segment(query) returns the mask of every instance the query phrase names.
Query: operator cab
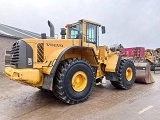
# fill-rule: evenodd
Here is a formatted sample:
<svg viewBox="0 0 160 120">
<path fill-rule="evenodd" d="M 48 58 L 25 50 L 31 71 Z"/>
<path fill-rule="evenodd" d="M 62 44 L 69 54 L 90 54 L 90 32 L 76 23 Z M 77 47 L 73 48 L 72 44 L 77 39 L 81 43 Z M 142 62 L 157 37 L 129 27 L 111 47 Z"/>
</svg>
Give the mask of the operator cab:
<svg viewBox="0 0 160 120">
<path fill-rule="evenodd" d="M 63 30 L 63 33 L 66 33 L 65 36 L 66 34 L 66 39 L 80 39 L 86 42 L 87 43 L 92 43 L 96 45 L 97 46 L 99 39 L 99 28 L 101 25 L 97 23 L 82 19 L 83 20 L 79 20 L 78 22 L 71 24 L 67 24 L 66 26 L 67 32 L 68 33 L 64 32 Z M 105 28 L 106 27 L 102 26 L 102 34 L 106 33 L 105 32 Z M 60 32 L 62 33 L 62 31 Z"/>
</svg>

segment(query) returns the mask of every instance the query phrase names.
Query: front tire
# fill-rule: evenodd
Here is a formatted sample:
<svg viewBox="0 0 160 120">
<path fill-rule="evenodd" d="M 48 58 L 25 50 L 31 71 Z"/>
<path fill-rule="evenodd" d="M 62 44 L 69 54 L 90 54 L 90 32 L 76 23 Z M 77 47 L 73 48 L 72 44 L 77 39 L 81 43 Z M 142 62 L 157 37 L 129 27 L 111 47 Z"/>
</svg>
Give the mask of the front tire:
<svg viewBox="0 0 160 120">
<path fill-rule="evenodd" d="M 132 61 L 130 60 L 122 59 L 119 66 L 117 74 L 118 78 L 118 80 L 116 81 L 111 81 L 111 84 L 115 87 L 121 89 L 126 89 L 124 90 L 130 89 L 133 85 L 135 81 L 136 76 L 136 72 L 135 67 Z"/>
<path fill-rule="evenodd" d="M 74 104 L 82 102 L 86 100 L 87 100 L 91 93 L 95 84 L 95 76 L 94 72 L 92 68 L 85 60 L 77 59 L 73 58 L 75 59 L 68 59 L 64 61 L 61 62 L 55 75 L 54 81 L 53 92 L 57 98 L 61 100 L 66 103 L 70 104 Z"/>
</svg>

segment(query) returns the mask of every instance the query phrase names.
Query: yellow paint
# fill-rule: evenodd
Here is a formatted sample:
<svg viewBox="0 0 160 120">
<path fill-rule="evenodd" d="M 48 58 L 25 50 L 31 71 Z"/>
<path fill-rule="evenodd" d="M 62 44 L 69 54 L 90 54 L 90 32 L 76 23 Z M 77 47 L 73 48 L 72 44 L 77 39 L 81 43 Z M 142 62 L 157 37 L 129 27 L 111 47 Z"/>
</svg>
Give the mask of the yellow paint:
<svg viewBox="0 0 160 120">
<path fill-rule="evenodd" d="M 50 53 L 49 56 L 46 56 L 46 61 L 48 61 L 42 64 L 39 64 L 39 65 L 41 65 L 41 69 L 43 65 L 44 66 L 43 69 L 43 73 L 48 74 L 50 74 L 51 71 L 53 66 L 54 66 L 55 63 L 57 58 L 58 58 L 59 54 L 66 48 L 60 48 L 62 49 L 58 49 L 53 52 Z M 53 64 L 48 64 L 51 62 Z M 38 66 L 38 62 L 37 64 Z"/>
<path fill-rule="evenodd" d="M 133 72 L 131 68 L 130 67 L 126 69 L 126 78 L 128 81 L 132 81 L 131 80 L 133 76 Z"/>
<path fill-rule="evenodd" d="M 11 67 L 5 67 L 5 71 L 6 77 L 7 75 L 10 79 L 18 81 L 24 83 L 28 84 L 32 86 L 42 86 L 43 80 L 43 75 L 41 70 L 35 69 L 15 69 Z"/>
<path fill-rule="evenodd" d="M 99 64 L 97 70 L 96 79 L 100 78 L 104 76 L 105 76 L 105 72 L 103 72 L 101 68 L 101 64 Z M 99 60 L 99 62 L 100 62 L 100 61 Z M 101 61 L 101 63 L 102 63 L 102 62 Z"/>
<path fill-rule="evenodd" d="M 110 72 L 116 72 L 116 68 L 119 56 L 117 54 L 113 54 L 109 56 L 108 57 L 107 59 L 104 63 L 106 64 L 106 68 L 105 71 Z"/>
<path fill-rule="evenodd" d="M 146 49 L 145 52 L 145 59 L 152 63 L 154 63 L 155 59 L 154 52 L 154 50 L 150 49 Z"/>
<path fill-rule="evenodd" d="M 88 79 L 86 75 L 83 71 L 79 71 L 75 73 L 72 78 L 72 87 L 76 92 L 80 92 L 84 90 L 85 89 L 87 85 L 87 81 Z"/>
</svg>

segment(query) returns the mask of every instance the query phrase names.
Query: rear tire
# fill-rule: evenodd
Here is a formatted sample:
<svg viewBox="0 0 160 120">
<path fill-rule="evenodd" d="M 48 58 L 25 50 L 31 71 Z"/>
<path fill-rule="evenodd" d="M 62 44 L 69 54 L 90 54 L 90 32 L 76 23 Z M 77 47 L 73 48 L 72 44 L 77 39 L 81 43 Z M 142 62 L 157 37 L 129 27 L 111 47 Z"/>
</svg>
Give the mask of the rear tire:
<svg viewBox="0 0 160 120">
<path fill-rule="evenodd" d="M 60 64 L 57 71 L 56 72 L 54 80 L 53 92 L 57 98 L 61 100 L 66 103 L 70 104 L 74 104 L 82 102 L 88 99 L 95 85 L 95 75 L 92 68 L 85 60 L 77 59 L 73 58 L 75 59 L 68 59 L 60 63 Z"/>
<path fill-rule="evenodd" d="M 135 81 L 136 76 L 136 72 L 135 67 L 132 61 L 130 60 L 122 59 L 120 63 L 120 65 L 118 69 L 117 76 L 118 76 L 118 80 L 116 81 L 111 81 L 111 84 L 115 87 L 119 89 L 126 89 L 124 90 L 130 89 L 133 85 Z"/>
</svg>

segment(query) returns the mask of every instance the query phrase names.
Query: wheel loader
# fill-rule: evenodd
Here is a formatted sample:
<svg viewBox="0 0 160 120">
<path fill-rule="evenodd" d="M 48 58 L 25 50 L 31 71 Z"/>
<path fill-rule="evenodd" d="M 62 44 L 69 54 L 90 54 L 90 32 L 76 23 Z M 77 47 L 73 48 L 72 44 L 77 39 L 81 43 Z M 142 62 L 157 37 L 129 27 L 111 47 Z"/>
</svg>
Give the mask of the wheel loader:
<svg viewBox="0 0 160 120">
<path fill-rule="evenodd" d="M 102 26 L 98 23 L 83 19 L 75 23 L 68 24 L 63 28 L 61 30 L 61 39 L 54 38 L 54 28 L 52 22 L 48 21 L 51 31 L 51 38 L 47 37 L 46 34 L 41 34 L 42 38 L 40 39 L 35 39 L 31 38 L 19 40 L 13 44 L 11 49 L 10 56 L 10 64 L 5 67 L 5 73 L 10 79 L 29 86 L 36 87 L 43 90 L 48 90 L 52 91 L 55 96 L 59 99 L 66 103 L 71 104 L 76 104 L 87 100 L 91 93 L 96 83 L 100 80 L 105 76 L 107 80 L 110 80 L 112 85 L 117 88 L 126 90 L 131 88 L 134 84 L 136 75 L 135 71 L 135 67 L 132 61 L 127 59 L 123 59 L 121 55 L 117 52 L 113 52 L 106 46 L 99 46 L 99 32 L 101 27 L 102 34 L 106 33 L 105 32 L 105 26 Z"/>
</svg>

